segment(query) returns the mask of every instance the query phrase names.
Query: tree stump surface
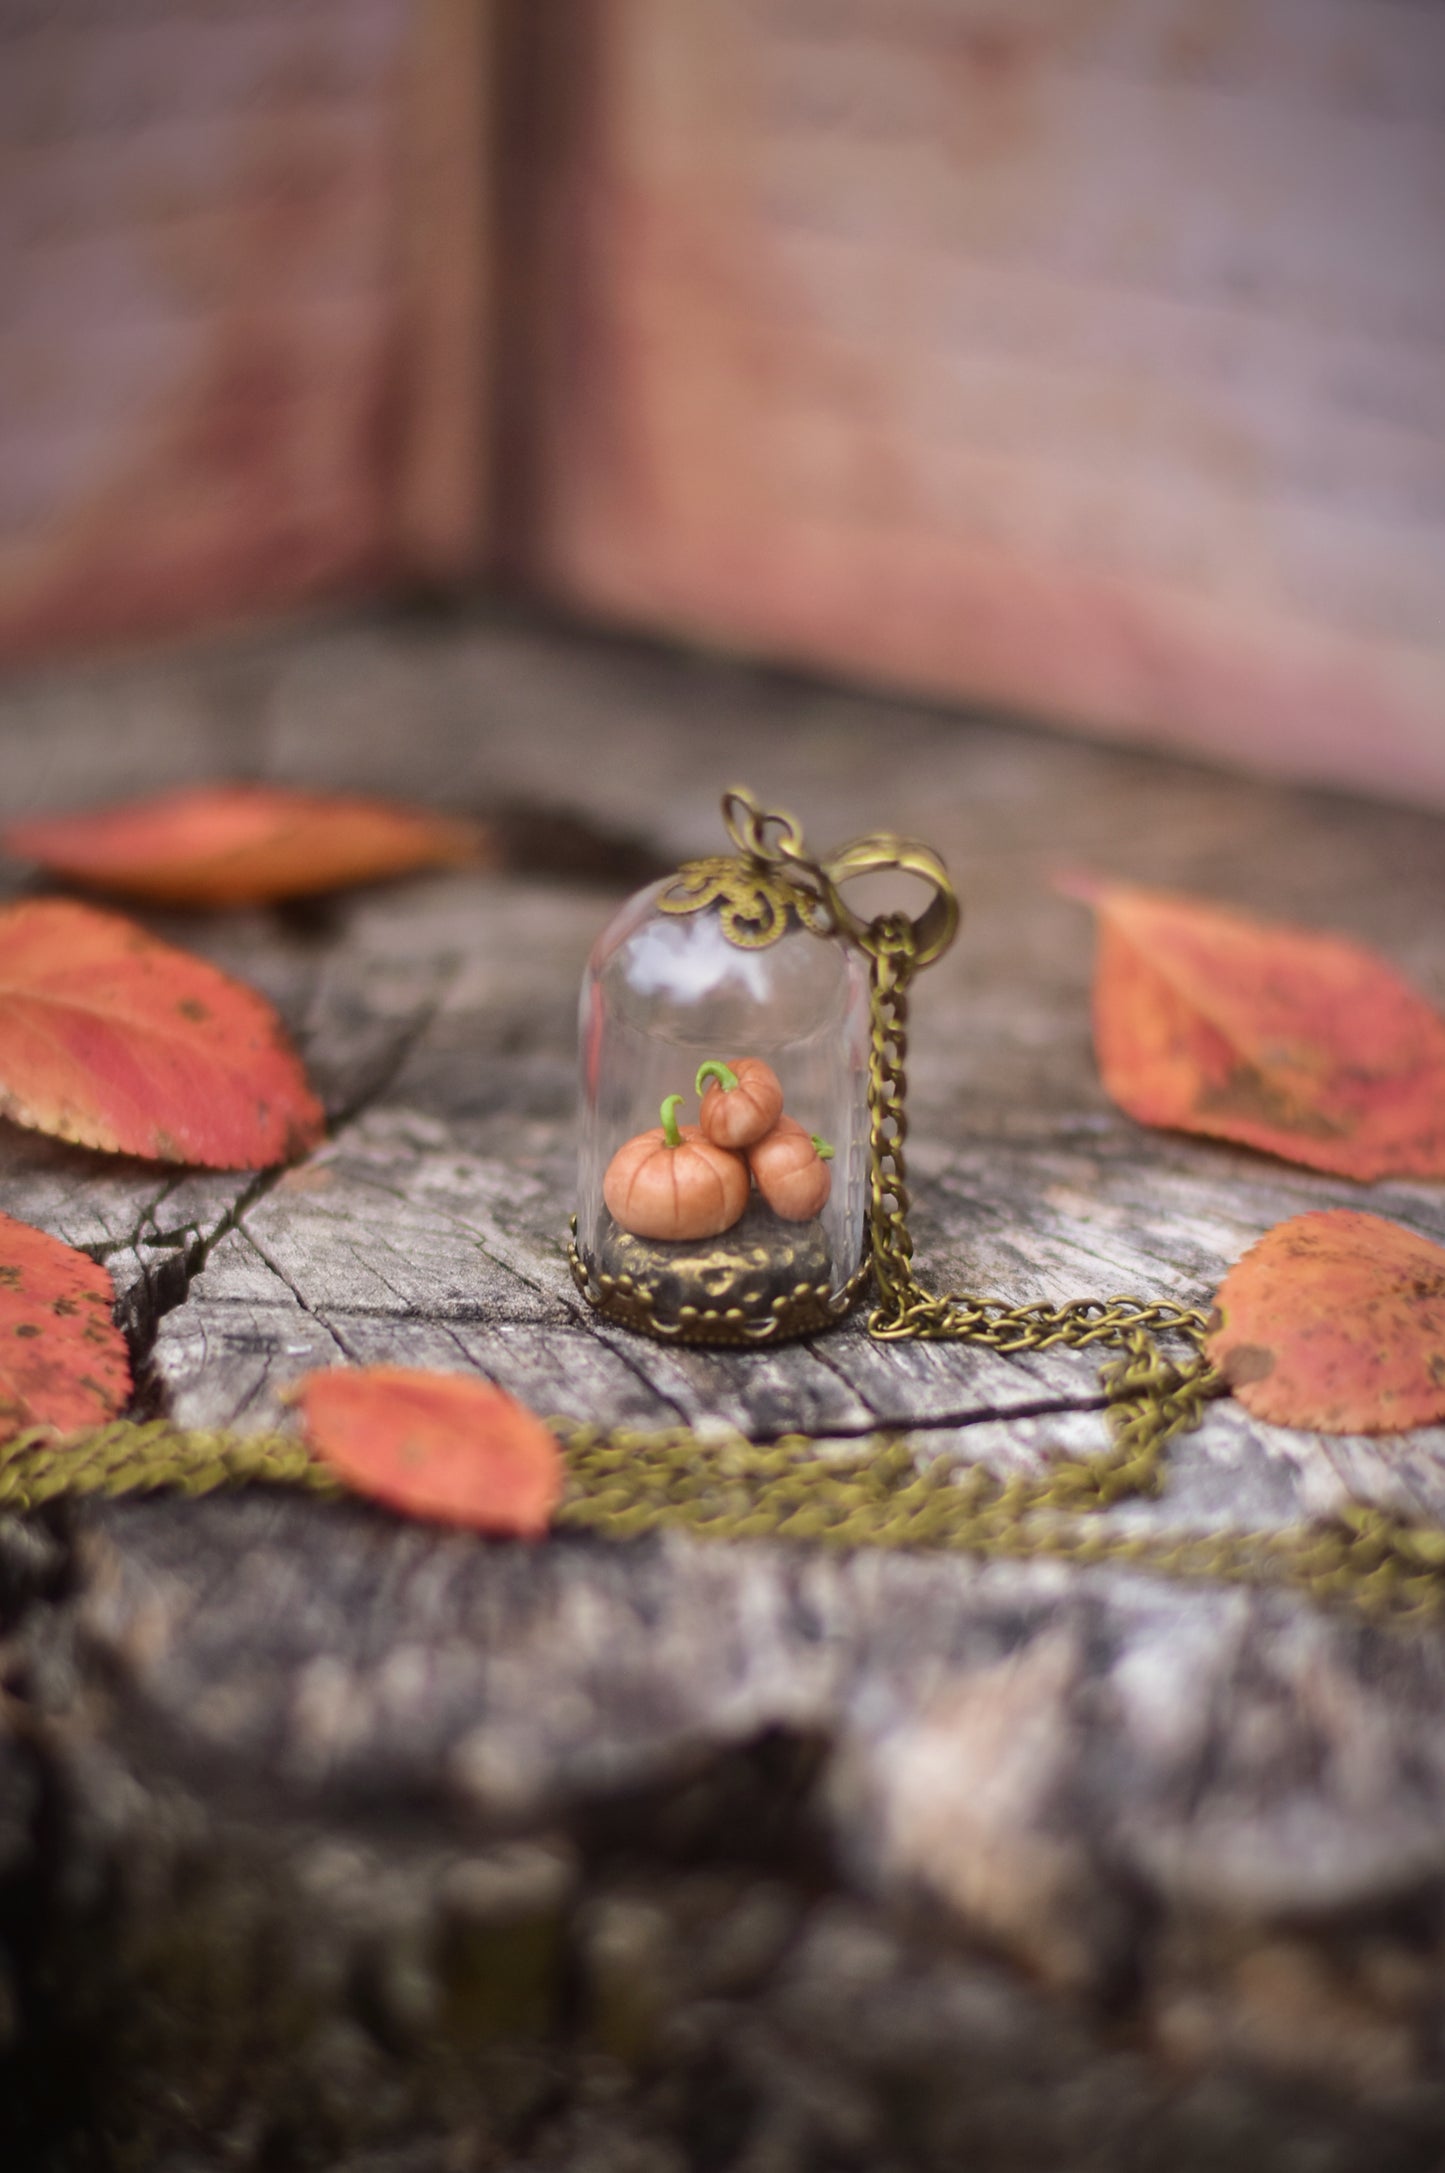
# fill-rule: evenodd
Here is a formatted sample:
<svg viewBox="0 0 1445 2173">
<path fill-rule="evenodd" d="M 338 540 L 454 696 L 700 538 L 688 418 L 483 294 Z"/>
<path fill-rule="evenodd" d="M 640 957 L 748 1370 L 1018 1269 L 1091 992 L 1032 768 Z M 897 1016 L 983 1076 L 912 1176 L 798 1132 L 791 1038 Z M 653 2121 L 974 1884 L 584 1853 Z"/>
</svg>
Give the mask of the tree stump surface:
<svg viewBox="0 0 1445 2173">
<path fill-rule="evenodd" d="M 366 1505 L 256 1489 L 202 1500 L 85 1501 L 0 1525 L 0 2020 L 15 2163 L 181 2169 L 330 2165 L 365 2173 L 975 2168 L 1434 2168 L 1445 2158 L 1445 1636 L 1376 1626 L 1292 1595 L 1108 1569 L 683 1538 L 492 1543 L 402 1522 Z M 870 1343 L 862 1321 L 768 1354 L 659 1348 L 595 1318 L 568 1276 L 578 978 L 596 932 L 647 868 L 719 848 L 717 797 L 734 781 L 796 811 L 815 845 L 893 827 L 941 849 L 966 903 L 959 945 L 915 987 L 909 1159 L 924 1280 L 1023 1301 L 1130 1292 L 1200 1304 L 1259 1233 L 1307 1207 L 1361 1204 L 1445 1241 L 1445 1187 L 1338 1182 L 1227 1146 L 1140 1131 L 1102 1096 L 1089 1045 L 1089 916 L 1049 888 L 1062 865 L 1167 885 L 1360 936 L 1445 993 L 1445 822 L 1408 811 L 1260 784 L 957 714 L 500 619 L 323 627 L 214 652 L 47 675 L 0 696 L 7 807 L 31 813 L 216 775 L 258 776 L 504 812 L 507 870 L 427 876 L 290 911 L 143 918 L 268 993 L 293 1030 L 334 1119 L 326 1146 L 285 1173 L 175 1173 L 0 1129 L 1 1206 L 106 1261 L 137 1356 L 141 1408 L 248 1431 L 289 1423 L 279 1392 L 311 1366 L 384 1360 L 485 1375 L 541 1411 L 639 1427 L 724 1421 L 762 1440 L 796 1427 L 837 1441 L 898 1428 L 916 1449 L 1031 1470 L 1105 1440 L 1091 1358 Z M 1445 1427 L 1377 1441 L 1272 1429 L 1226 1400 L 1172 1450 L 1163 1496 L 1108 1512 L 1115 1523 L 1213 1531 L 1286 1527 L 1354 1498 L 1445 1519 Z"/>
</svg>

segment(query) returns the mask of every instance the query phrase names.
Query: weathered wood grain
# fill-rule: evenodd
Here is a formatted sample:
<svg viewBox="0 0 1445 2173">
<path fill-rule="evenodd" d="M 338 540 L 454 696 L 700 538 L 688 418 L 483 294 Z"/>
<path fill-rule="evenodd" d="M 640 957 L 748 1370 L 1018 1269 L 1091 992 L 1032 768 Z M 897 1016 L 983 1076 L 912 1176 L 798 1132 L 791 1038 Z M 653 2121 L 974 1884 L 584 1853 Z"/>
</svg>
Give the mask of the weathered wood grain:
<svg viewBox="0 0 1445 2173">
<path fill-rule="evenodd" d="M 101 2120 L 136 2163 L 262 2167 L 282 2148 L 362 2169 L 898 2166 L 1040 2173 L 1060 2163 L 1430 2170 L 1443 2150 L 1441 1638 L 1380 1630 L 1293 1599 L 1057 1565 L 572 1538 L 529 1550 L 404 1527 L 367 1508 L 256 1492 L 226 1500 L 90 1505 L 7 1530 L 0 1546 L 6 1729 L 0 1756 L 0 1952 L 16 2103 L 49 2147 Z M 1352 1200 L 1445 1238 L 1439 1186 L 1351 1187 L 1236 1150 L 1139 1132 L 1102 1099 L 1088 1054 L 1088 923 L 1046 885 L 1071 860 L 1358 932 L 1445 991 L 1445 851 L 1432 819 L 1247 784 L 1030 734 L 507 623 L 335 629 L 230 653 L 17 684 L 0 700 L 0 748 L 13 805 L 42 806 L 218 766 L 463 804 L 549 800 L 653 837 L 673 856 L 714 844 L 716 792 L 734 778 L 796 807 L 819 840 L 893 823 L 939 843 L 966 891 L 964 940 L 917 988 L 911 1148 L 924 1274 L 1018 1300 L 1131 1291 L 1201 1303 L 1242 1247 L 1288 1213 Z M 326 1091 L 333 1136 L 300 1170 L 198 1178 L 0 1134 L 0 1204 L 107 1259 L 142 1360 L 144 1403 L 207 1426 L 287 1423 L 277 1391 L 311 1365 L 384 1360 L 477 1371 L 543 1408 L 624 1425 L 733 1424 L 763 1438 L 799 1424 L 843 1445 L 878 1427 L 906 1429 L 921 1460 L 944 1452 L 1029 1470 L 1103 1440 L 1089 1360 L 870 1343 L 860 1322 L 770 1355 L 661 1349 L 594 1320 L 567 1276 L 577 977 L 610 898 L 548 874 L 444 875 L 349 896 L 311 914 L 155 921 L 274 998 Z M 1110 1512 L 1123 1525 L 1272 1529 L 1360 1497 L 1445 1519 L 1445 1428 L 1377 1443 L 1284 1432 L 1223 1403 L 1172 1453 L 1163 1496 Z"/>
<path fill-rule="evenodd" d="M 249 1498 L 112 1511 L 89 1522 L 64 1636 L 32 1619 L 31 1696 L 72 1884 L 46 1922 L 53 1963 L 102 1950 L 135 1997 L 123 2014 L 97 1996 L 108 2100 L 142 2140 L 168 2134 L 161 2084 L 189 2043 L 181 2094 L 190 2122 L 261 2162 L 237 2096 L 261 2086 L 253 2121 L 301 2076 L 312 2142 L 375 2141 L 379 2105 L 437 2151 L 461 2132 L 525 2165 L 695 2164 L 691 2138 L 761 2142 L 786 2166 L 855 2148 L 867 2163 L 947 2167 L 984 2135 L 985 2164 L 1032 2168 L 1135 2152 L 1142 2163 L 1429 2166 L 1442 2115 L 1434 2032 L 1439 1976 L 1441 1649 L 1277 1602 L 1002 1566 L 961 1579 L 950 1563 L 687 1547 L 498 1549 L 396 1529 L 367 1509 Z M 75 1725 L 75 1672 L 110 1687 L 102 1731 Z M 243 1988 L 260 1970 L 267 1999 L 248 2009 Z"/>
</svg>

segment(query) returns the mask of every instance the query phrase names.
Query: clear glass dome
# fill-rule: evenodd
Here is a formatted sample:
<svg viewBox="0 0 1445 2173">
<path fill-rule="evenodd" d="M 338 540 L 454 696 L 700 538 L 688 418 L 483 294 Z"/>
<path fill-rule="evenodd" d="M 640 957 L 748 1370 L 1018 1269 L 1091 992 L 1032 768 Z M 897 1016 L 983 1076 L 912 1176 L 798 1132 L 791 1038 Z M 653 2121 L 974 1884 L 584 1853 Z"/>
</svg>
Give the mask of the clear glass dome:
<svg viewBox="0 0 1445 2173">
<path fill-rule="evenodd" d="M 670 878 L 633 897 L 598 939 L 584 977 L 580 1015 L 582 1106 L 574 1273 L 591 1302 L 633 1326 L 678 1340 L 753 1343 L 811 1331 L 840 1317 L 858 1292 L 864 1258 L 868 1177 L 868 972 L 862 953 L 834 935 L 815 934 L 790 910 L 769 940 L 740 944 L 729 936 L 717 904 L 664 911 L 657 902 L 676 882 Z M 720 1067 L 704 1079 L 705 1106 L 696 1084 L 701 1066 Z M 768 1073 L 781 1089 L 781 1110 L 769 1116 L 775 1100 Z M 767 1128 L 738 1145 L 732 1135 Z"/>
</svg>

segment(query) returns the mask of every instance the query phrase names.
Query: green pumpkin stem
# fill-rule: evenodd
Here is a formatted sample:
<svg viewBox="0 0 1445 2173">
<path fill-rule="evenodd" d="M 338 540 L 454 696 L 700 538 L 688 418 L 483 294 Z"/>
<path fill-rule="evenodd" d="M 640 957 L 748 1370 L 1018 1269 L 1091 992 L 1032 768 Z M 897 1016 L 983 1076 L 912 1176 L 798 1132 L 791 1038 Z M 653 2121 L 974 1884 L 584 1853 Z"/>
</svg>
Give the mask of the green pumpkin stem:
<svg viewBox="0 0 1445 2173">
<path fill-rule="evenodd" d="M 834 1158 L 835 1148 L 819 1135 L 810 1135 L 812 1145 L 820 1160 L 826 1161 Z"/>
<path fill-rule="evenodd" d="M 701 1098 L 706 1080 L 715 1079 L 724 1092 L 735 1090 L 739 1083 L 736 1073 L 725 1063 L 715 1060 L 708 1060 L 699 1067 L 695 1081 L 695 1091 Z"/>
<path fill-rule="evenodd" d="M 673 1094 L 664 1099 L 659 1109 L 665 1144 L 671 1148 L 679 1147 L 684 1143 L 677 1122 L 677 1111 L 682 1106 L 683 1098 L 682 1094 Z"/>
</svg>

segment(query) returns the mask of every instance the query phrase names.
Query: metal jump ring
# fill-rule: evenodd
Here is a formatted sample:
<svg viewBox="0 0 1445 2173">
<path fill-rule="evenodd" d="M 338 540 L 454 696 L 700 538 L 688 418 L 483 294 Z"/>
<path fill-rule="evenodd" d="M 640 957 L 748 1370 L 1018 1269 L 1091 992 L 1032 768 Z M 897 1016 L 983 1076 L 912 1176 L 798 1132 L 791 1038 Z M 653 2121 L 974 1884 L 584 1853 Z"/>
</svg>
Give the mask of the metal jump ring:
<svg viewBox="0 0 1445 2173">
<path fill-rule="evenodd" d="M 939 958 L 955 938 L 960 920 L 959 902 L 942 859 L 927 845 L 888 832 L 853 840 L 822 862 L 822 869 L 844 932 L 867 948 L 871 934 L 889 922 L 904 921 L 912 933 L 912 966 L 921 968 Z M 854 877 L 896 871 L 916 878 L 931 886 L 935 895 L 917 917 L 892 914 L 865 924 L 842 903 L 837 887 Z"/>
</svg>

